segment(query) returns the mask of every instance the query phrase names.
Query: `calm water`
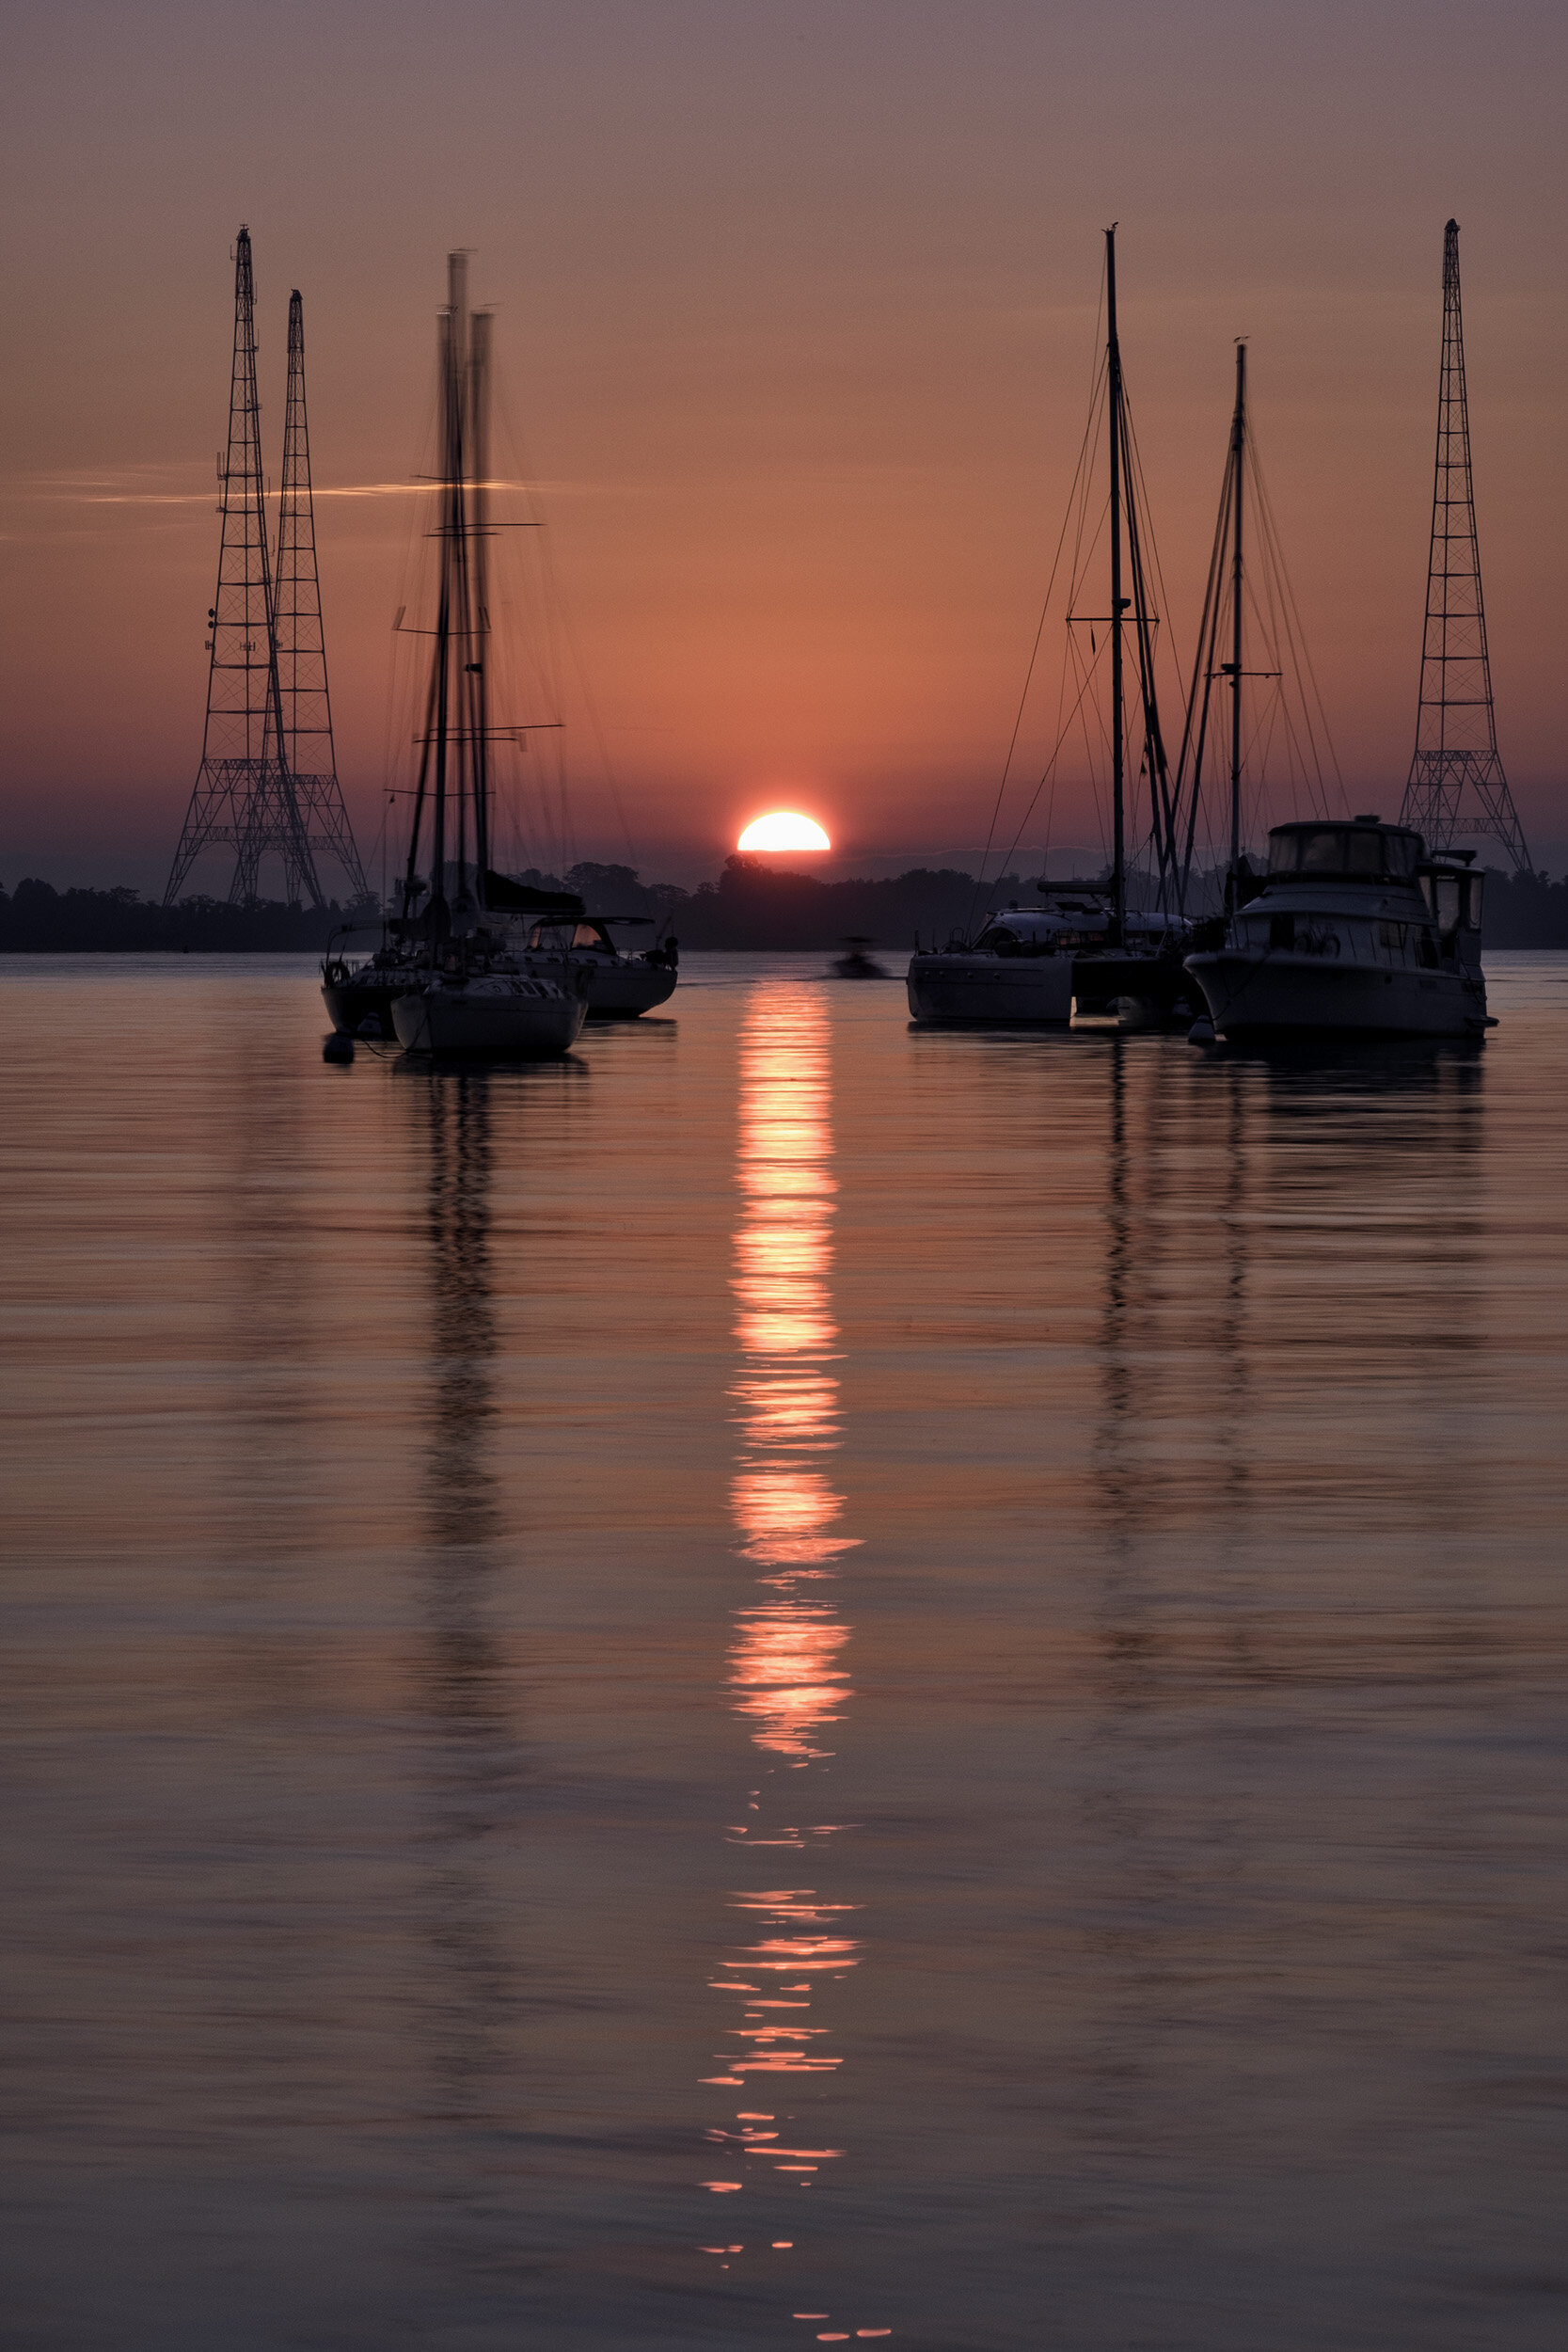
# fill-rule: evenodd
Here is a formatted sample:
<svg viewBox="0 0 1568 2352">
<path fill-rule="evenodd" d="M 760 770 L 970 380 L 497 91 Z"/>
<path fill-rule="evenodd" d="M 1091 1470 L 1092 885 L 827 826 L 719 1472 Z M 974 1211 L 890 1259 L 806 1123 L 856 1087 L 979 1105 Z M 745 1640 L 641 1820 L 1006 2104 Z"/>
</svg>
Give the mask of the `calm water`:
<svg viewBox="0 0 1568 2352">
<path fill-rule="evenodd" d="M 822 982 L 816 960 L 691 959 L 669 1018 L 595 1034 L 562 1066 L 435 1076 L 380 1058 L 325 1069 L 309 968 L 285 961 L 6 961 L 7 1597 L 7 2344 L 150 2352 L 771 2348 L 880 2338 L 925 2352 L 1548 2348 L 1568 2339 L 1564 1406 L 1568 1400 L 1568 960 L 1497 959 L 1485 1046 L 1382 1048 L 1328 1063 L 1203 1053 L 1165 1039 L 913 1034 L 898 989 Z"/>
</svg>

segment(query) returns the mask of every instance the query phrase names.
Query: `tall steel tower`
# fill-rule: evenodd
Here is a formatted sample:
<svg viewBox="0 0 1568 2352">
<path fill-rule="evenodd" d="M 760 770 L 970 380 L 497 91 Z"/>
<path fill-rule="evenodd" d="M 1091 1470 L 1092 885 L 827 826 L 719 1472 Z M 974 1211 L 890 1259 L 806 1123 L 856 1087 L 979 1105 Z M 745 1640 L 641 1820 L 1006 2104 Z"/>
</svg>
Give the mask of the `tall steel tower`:
<svg viewBox="0 0 1568 2352">
<path fill-rule="evenodd" d="M 316 552 L 306 397 L 302 296 L 296 288 L 290 296 L 287 385 L 277 559 L 274 576 L 274 619 L 282 727 L 283 761 L 310 850 L 331 856 L 341 866 L 355 895 L 364 895 L 367 887 L 336 771 Z M 237 896 L 254 895 L 256 866 L 270 843 L 267 820 L 247 832 L 239 857 L 247 873 L 236 884 Z M 269 709 L 264 738 L 266 761 L 274 761 L 276 739 Z"/>
<path fill-rule="evenodd" d="M 324 904 L 308 835 L 285 760 L 277 754 L 284 739 L 260 442 L 260 406 L 257 389 L 252 258 L 248 229 L 242 224 L 235 249 L 235 314 L 228 451 L 219 467 L 222 529 L 216 595 L 209 614 L 209 684 L 202 759 L 166 889 L 165 905 L 172 903 L 198 856 L 211 845 L 231 845 L 237 853 L 230 900 L 255 895 L 257 866 L 265 850 L 276 850 L 283 861 L 287 897 Z"/>
<path fill-rule="evenodd" d="M 1528 854 L 1497 749 L 1473 497 L 1462 324 L 1457 221 L 1446 224 L 1444 252 L 1444 322 L 1428 588 L 1416 746 L 1402 806 L 1402 820 L 1420 830 L 1431 849 L 1448 850 L 1461 834 L 1494 836 L 1506 850 L 1516 871 L 1530 871 Z"/>
</svg>

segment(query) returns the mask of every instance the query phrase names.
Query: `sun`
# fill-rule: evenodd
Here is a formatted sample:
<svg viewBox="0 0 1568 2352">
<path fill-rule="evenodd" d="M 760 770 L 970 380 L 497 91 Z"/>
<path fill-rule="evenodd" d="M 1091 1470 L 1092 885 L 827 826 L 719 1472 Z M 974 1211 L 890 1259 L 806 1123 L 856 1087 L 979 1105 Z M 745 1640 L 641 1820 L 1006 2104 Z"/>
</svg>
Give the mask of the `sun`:
<svg viewBox="0 0 1568 2352">
<path fill-rule="evenodd" d="M 737 847 L 740 851 L 827 851 L 832 845 L 826 832 L 813 820 L 799 813 L 780 810 L 768 813 L 749 824 L 741 834 Z"/>
</svg>

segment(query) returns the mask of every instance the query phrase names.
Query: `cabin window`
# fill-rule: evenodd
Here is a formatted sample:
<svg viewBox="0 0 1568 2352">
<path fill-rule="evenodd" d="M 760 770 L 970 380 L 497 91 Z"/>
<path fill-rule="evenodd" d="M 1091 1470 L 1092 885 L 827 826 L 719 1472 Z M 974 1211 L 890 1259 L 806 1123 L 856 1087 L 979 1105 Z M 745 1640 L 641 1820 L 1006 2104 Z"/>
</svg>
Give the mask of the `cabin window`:
<svg viewBox="0 0 1568 2352">
<path fill-rule="evenodd" d="M 1418 962 L 1424 968 L 1433 969 L 1437 967 L 1440 961 L 1437 943 L 1431 931 L 1423 929 L 1417 934 Z"/>
<path fill-rule="evenodd" d="M 1268 946 L 1271 950 L 1289 950 L 1294 946 L 1294 915 L 1287 913 L 1271 915 L 1269 924 Z"/>
<path fill-rule="evenodd" d="M 572 945 L 576 948 L 601 947 L 608 944 L 596 927 L 587 923 L 578 923 L 575 928 Z"/>
<path fill-rule="evenodd" d="M 1407 926 L 1402 922 L 1384 919 L 1379 921 L 1377 929 L 1379 946 L 1403 954 Z"/>
<path fill-rule="evenodd" d="M 1341 846 L 1343 836 L 1336 831 L 1326 830 L 1299 837 L 1301 844 L 1300 870 L 1304 872 L 1323 873 L 1343 871 L 1346 866 Z"/>
<path fill-rule="evenodd" d="M 1405 880 L 1415 871 L 1418 843 L 1417 835 L 1359 827 L 1325 827 L 1300 833 L 1283 833 L 1271 838 L 1269 865 L 1270 873 L 1345 874 L 1372 880 L 1386 874 Z"/>
<path fill-rule="evenodd" d="M 1431 902 L 1437 919 L 1440 931 L 1447 935 L 1458 928 L 1460 914 L 1460 876 L 1450 872 L 1440 872 L 1433 877 L 1433 889 Z"/>
<path fill-rule="evenodd" d="M 1465 906 L 1463 919 L 1465 927 L 1480 931 L 1482 927 L 1482 910 L 1484 891 L 1484 876 L 1472 873 L 1464 878 Z"/>
</svg>

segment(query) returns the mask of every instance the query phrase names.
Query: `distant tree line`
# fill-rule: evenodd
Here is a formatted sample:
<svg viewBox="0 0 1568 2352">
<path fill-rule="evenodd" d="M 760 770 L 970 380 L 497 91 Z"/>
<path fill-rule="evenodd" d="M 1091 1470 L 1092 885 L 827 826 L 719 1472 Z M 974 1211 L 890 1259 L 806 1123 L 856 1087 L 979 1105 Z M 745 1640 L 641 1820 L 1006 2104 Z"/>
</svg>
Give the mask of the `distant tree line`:
<svg viewBox="0 0 1568 2352">
<path fill-rule="evenodd" d="M 56 890 L 46 882 L 32 878 L 20 881 L 11 894 L 0 887 L 0 952 L 215 952 L 310 951 L 325 948 L 332 932 L 352 920 L 379 920 L 373 898 L 346 909 L 334 901 L 321 911 L 274 900 L 236 904 L 195 895 L 166 908 L 129 888 Z"/>
<path fill-rule="evenodd" d="M 809 874 L 780 869 L 762 859 L 735 855 L 727 860 L 716 884 L 703 884 L 690 893 L 669 883 L 642 885 L 630 866 L 578 864 L 563 879 L 595 914 L 647 914 L 677 936 L 683 948 L 776 951 L 832 948 L 850 936 L 863 936 L 892 948 L 911 946 L 915 932 L 942 939 L 984 911 L 998 891 L 1014 897 L 1028 886 L 1012 875 L 978 893 L 972 876 L 949 869 L 915 869 L 895 880 L 828 882 Z M 531 872 L 522 878 L 545 887 L 561 886 L 556 877 Z"/>
<path fill-rule="evenodd" d="M 683 949 L 826 950 L 856 936 L 895 952 L 921 939 L 942 944 L 995 905 L 1034 898 L 1034 882 L 1011 873 L 983 886 L 956 869 L 915 869 L 895 879 L 831 882 L 737 855 L 728 859 L 717 882 L 690 892 L 672 883 L 643 884 L 632 866 L 579 862 L 562 877 L 531 868 L 518 878 L 541 887 L 578 891 L 592 914 L 646 915 L 678 937 Z M 380 918 L 374 898 L 318 910 L 269 900 L 239 905 L 196 895 L 166 908 L 128 888 L 56 890 L 44 881 L 26 878 L 9 893 L 0 886 L 0 952 L 319 952 L 345 923 L 374 925 Z M 1513 877 L 1488 870 L 1484 937 L 1491 947 L 1568 947 L 1568 878 L 1552 883 L 1544 874 Z M 1214 876 L 1195 877 L 1191 912 L 1217 903 Z M 1148 896 L 1148 885 L 1134 882 L 1131 896 Z"/>
</svg>

